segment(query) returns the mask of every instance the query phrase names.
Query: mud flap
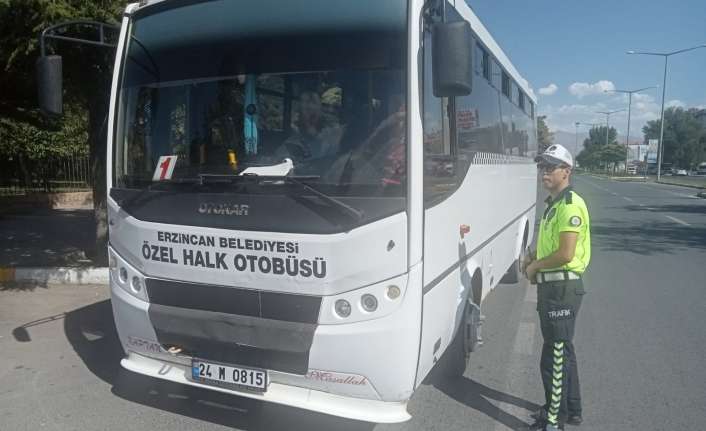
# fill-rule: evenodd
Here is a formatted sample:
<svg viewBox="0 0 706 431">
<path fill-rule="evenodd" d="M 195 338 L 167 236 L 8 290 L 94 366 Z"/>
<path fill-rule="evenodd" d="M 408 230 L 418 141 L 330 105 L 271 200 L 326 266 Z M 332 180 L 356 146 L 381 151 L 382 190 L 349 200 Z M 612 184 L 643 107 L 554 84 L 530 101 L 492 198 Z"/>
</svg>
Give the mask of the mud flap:
<svg viewBox="0 0 706 431">
<path fill-rule="evenodd" d="M 476 304 L 469 300 L 466 309 L 467 314 L 464 323 L 464 349 L 467 359 L 471 352 L 476 351 L 479 347 L 483 345 L 482 332 L 482 327 L 485 317 L 481 313 L 480 307 Z"/>
</svg>

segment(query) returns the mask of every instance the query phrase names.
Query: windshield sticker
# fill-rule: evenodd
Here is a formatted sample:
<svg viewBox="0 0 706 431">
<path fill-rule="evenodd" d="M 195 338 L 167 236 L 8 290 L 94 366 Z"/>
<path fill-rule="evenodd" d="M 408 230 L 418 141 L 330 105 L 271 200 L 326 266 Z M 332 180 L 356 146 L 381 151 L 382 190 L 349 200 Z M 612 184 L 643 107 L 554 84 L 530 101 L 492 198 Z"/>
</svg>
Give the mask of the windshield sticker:
<svg viewBox="0 0 706 431">
<path fill-rule="evenodd" d="M 177 155 L 171 155 L 167 156 L 161 156 L 158 160 L 153 176 L 153 181 L 157 181 L 170 180 L 172 176 L 177 159 Z"/>
<path fill-rule="evenodd" d="M 204 250 L 185 248 L 179 250 L 167 245 L 157 244 L 144 241 L 140 252 L 144 259 L 156 262 L 178 265 L 223 270 L 306 278 L 313 277 L 321 279 L 327 276 L 327 262 L 322 256 L 306 257 L 300 255 L 300 248 L 298 242 L 259 240 L 244 238 L 211 236 L 157 231 L 157 243 L 180 244 L 205 247 L 215 247 L 217 243 L 221 249 L 237 250 L 232 253 L 214 250 Z M 247 251 L 275 254 L 275 256 L 250 253 Z"/>
</svg>

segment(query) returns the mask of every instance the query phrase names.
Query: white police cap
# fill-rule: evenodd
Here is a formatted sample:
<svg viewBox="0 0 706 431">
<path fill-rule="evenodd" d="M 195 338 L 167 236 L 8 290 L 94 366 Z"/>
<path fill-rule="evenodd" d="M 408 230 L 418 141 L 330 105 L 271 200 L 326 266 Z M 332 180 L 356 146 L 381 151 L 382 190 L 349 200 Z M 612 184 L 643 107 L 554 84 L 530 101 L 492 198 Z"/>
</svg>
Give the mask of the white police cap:
<svg viewBox="0 0 706 431">
<path fill-rule="evenodd" d="M 543 161 L 552 164 L 556 165 L 561 164 L 565 164 L 571 167 L 574 167 L 573 157 L 569 151 L 563 146 L 558 144 L 553 144 L 542 153 L 535 158 L 535 162 L 539 162 Z"/>
</svg>

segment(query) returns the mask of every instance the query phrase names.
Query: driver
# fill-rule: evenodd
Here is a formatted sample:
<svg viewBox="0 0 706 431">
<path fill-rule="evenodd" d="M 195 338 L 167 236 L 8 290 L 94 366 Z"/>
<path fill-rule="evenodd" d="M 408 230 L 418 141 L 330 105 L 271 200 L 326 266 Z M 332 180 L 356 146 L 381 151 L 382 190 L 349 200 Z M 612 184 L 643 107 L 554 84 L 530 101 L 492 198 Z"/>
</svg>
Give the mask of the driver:
<svg viewBox="0 0 706 431">
<path fill-rule="evenodd" d="M 299 98 L 298 121 L 291 134 L 277 153 L 278 158 L 290 157 L 295 160 L 307 160 L 316 159 L 336 154 L 342 134 L 342 128 L 338 125 L 327 124 L 323 109 L 322 100 L 318 93 L 313 91 L 302 92 Z"/>
</svg>

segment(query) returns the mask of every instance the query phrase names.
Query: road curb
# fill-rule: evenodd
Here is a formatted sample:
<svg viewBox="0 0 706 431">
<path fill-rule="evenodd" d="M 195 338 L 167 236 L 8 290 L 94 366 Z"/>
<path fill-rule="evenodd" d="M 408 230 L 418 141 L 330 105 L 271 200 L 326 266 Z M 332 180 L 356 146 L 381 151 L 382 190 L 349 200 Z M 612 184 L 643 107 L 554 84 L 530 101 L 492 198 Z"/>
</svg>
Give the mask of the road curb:
<svg viewBox="0 0 706 431">
<path fill-rule="evenodd" d="M 0 282 L 33 282 L 49 284 L 71 284 L 76 285 L 99 284 L 108 284 L 108 267 L 86 268 L 64 267 L 50 267 L 46 268 L 34 267 L 0 267 Z"/>
<path fill-rule="evenodd" d="M 615 180 L 613 181 L 628 182 L 647 182 L 647 178 L 643 177 L 611 177 L 610 179 Z"/>
<path fill-rule="evenodd" d="M 684 184 L 682 183 L 672 182 L 660 180 L 661 181 L 655 181 L 656 183 L 668 185 L 685 187 L 690 188 L 702 190 L 706 190 L 703 186 Z"/>
<path fill-rule="evenodd" d="M 706 199 L 706 192 L 699 192 L 698 194 L 697 192 L 697 197 L 704 199 Z"/>
</svg>

